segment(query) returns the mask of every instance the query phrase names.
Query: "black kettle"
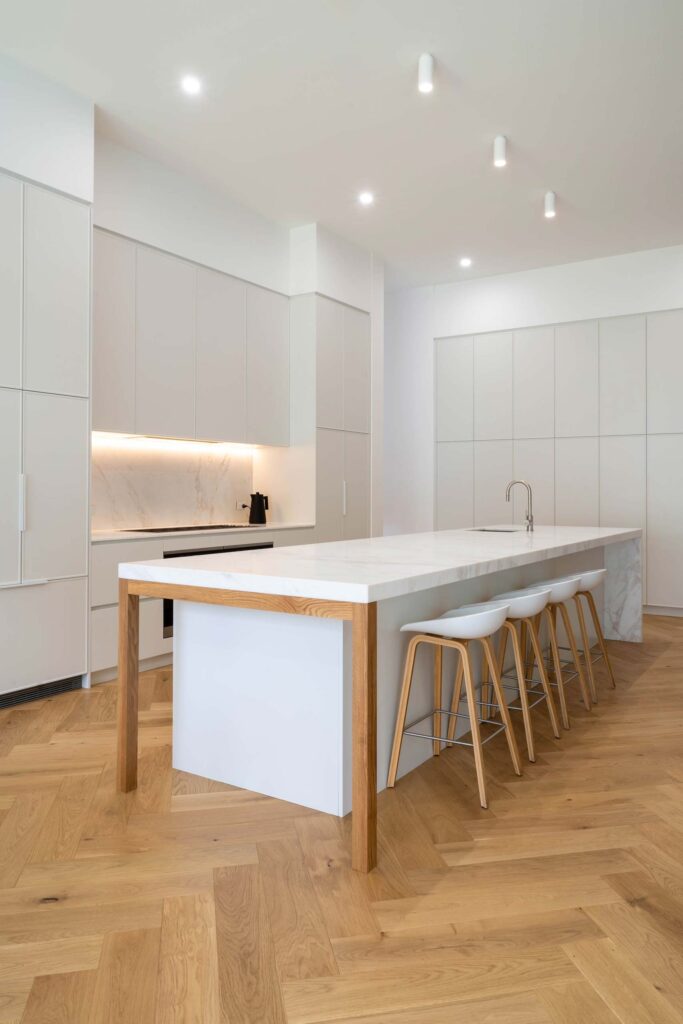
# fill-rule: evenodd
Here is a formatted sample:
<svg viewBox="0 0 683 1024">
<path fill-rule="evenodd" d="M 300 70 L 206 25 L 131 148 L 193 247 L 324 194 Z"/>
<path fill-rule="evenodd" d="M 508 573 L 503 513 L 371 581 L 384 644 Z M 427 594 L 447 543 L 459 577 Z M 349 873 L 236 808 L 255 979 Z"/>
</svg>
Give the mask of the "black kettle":
<svg viewBox="0 0 683 1024">
<path fill-rule="evenodd" d="M 266 524 L 266 512 L 269 507 L 267 496 L 257 492 L 250 495 L 251 501 L 249 513 L 249 523 L 255 525 L 261 525 Z"/>
</svg>

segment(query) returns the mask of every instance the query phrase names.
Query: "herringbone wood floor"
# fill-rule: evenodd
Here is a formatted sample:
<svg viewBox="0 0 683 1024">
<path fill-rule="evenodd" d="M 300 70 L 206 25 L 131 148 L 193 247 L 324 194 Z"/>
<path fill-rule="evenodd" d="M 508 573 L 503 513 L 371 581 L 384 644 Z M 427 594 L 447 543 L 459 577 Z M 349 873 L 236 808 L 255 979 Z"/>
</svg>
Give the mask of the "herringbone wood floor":
<svg viewBox="0 0 683 1024">
<path fill-rule="evenodd" d="M 600 669 L 601 702 L 590 715 L 572 703 L 573 729 L 556 743 L 540 714 L 535 718 L 540 757 L 519 780 L 512 776 L 502 735 L 486 748 L 492 810 L 480 811 L 469 750 L 450 749 L 380 796 L 380 868 L 367 878 L 349 870 L 348 822 L 180 773 L 170 769 L 170 672 L 149 673 L 143 680 L 140 787 L 123 797 L 114 793 L 115 685 L 108 685 L 5 711 L 0 720 L 0 1024 L 190 1024 L 275 1024 L 332 1021 L 360 1024 L 669 1024 L 683 1019 L 683 619 L 648 619 L 645 646 L 611 645 L 620 688 L 610 692 Z"/>
</svg>

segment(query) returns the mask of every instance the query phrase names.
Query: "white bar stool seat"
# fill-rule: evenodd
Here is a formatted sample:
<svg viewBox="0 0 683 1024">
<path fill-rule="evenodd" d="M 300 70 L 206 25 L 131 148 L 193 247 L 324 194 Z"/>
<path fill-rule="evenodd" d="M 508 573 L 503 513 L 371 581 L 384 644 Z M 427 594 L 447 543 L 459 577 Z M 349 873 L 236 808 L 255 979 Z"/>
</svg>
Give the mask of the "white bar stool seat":
<svg viewBox="0 0 683 1024">
<path fill-rule="evenodd" d="M 480 803 L 486 809 L 487 802 L 482 745 L 504 730 L 515 774 L 521 775 L 519 755 L 490 637 L 501 628 L 507 619 L 509 603 L 500 601 L 468 605 L 454 610 L 444 617 L 405 624 L 400 631 L 413 633 L 407 651 L 387 783 L 390 788 L 395 785 L 403 736 L 410 735 L 432 741 L 434 755 L 439 756 L 443 744 L 472 746 L 474 754 Z M 434 708 L 406 726 L 406 720 L 417 650 L 422 643 L 434 647 Z M 501 724 L 480 720 L 478 712 L 483 703 L 476 693 L 469 645 L 473 640 L 481 643 L 492 681 L 501 718 Z M 442 708 L 442 660 L 444 648 L 455 649 L 459 655 L 451 708 Z M 454 723 L 459 718 L 468 718 L 472 742 L 454 739 L 455 723 L 445 738 L 442 732 L 442 715 Z M 462 715 L 457 711 L 463 680 L 467 699 L 468 715 Z M 429 718 L 433 719 L 433 731 L 429 734 L 416 731 L 415 726 Z M 480 724 L 497 725 L 493 733 L 482 741 Z"/>
</svg>

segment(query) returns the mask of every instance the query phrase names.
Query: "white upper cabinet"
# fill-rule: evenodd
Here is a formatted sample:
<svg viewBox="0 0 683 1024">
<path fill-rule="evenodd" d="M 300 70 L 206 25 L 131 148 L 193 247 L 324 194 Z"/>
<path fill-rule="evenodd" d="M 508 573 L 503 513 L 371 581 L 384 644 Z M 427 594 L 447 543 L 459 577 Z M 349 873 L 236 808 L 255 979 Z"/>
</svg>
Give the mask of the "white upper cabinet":
<svg viewBox="0 0 683 1024">
<path fill-rule="evenodd" d="M 19 582 L 21 570 L 20 561 L 21 544 L 20 523 L 21 423 L 21 393 L 16 390 L 0 389 L 0 585 Z"/>
<path fill-rule="evenodd" d="M 13 178 L 0 175 L 0 386 L 19 388 L 21 384 L 21 317 L 22 293 L 22 183 Z"/>
<path fill-rule="evenodd" d="M 436 387 L 437 419 L 436 430 L 438 442 L 472 440 L 474 435 L 474 414 L 473 339 L 469 337 L 436 339 Z"/>
<path fill-rule="evenodd" d="M 343 538 L 346 540 L 369 537 L 370 533 L 370 435 L 363 433 L 344 431 L 344 477 Z"/>
<path fill-rule="evenodd" d="M 196 377 L 196 435 L 197 439 L 243 442 L 246 437 L 246 286 L 243 282 L 220 273 L 200 268 L 197 272 Z"/>
<path fill-rule="evenodd" d="M 630 316 L 600 320 L 599 330 L 600 435 L 644 434 L 646 429 L 646 316 Z"/>
<path fill-rule="evenodd" d="M 23 446 L 26 501 L 25 505 L 26 525 L 23 547 L 23 580 L 28 581 L 86 575 L 89 526 L 88 487 L 88 402 L 78 398 L 26 392 L 23 397 Z"/>
<path fill-rule="evenodd" d="M 93 233 L 93 349 L 92 424 L 94 430 L 135 434 L 135 305 L 136 283 L 136 247 L 134 242 L 96 229 Z"/>
<path fill-rule="evenodd" d="M 553 326 L 514 331 L 513 344 L 513 437 L 523 439 L 554 437 L 555 427 L 554 332 Z"/>
<path fill-rule="evenodd" d="M 474 440 L 487 440 L 512 438 L 512 333 L 505 332 L 478 336 L 474 340 Z"/>
<path fill-rule="evenodd" d="M 27 184 L 24 190 L 24 316 L 23 385 L 25 389 L 69 395 L 87 396 L 89 392 L 90 280 L 90 209 L 82 203 Z"/>
<path fill-rule="evenodd" d="M 290 380 L 289 335 L 289 301 L 286 296 L 255 286 L 247 285 L 247 439 L 250 443 L 284 445 L 289 444 Z"/>
<path fill-rule="evenodd" d="M 195 381 L 195 313 L 196 269 L 194 265 L 140 245 L 137 252 L 136 372 L 136 433 L 181 438 L 193 438 L 195 433 L 194 401 Z"/>
<path fill-rule="evenodd" d="M 348 307 L 344 307 L 344 429 L 352 431 L 370 433 L 371 356 L 370 318 L 367 313 Z"/>
<path fill-rule="evenodd" d="M 318 297 L 317 304 L 316 359 L 316 421 L 318 427 L 342 430 L 344 426 L 344 308 L 340 303 L 323 297 Z"/>
<path fill-rule="evenodd" d="M 588 322 L 562 325 L 555 328 L 555 414 L 556 436 L 563 437 L 596 436 L 599 428 L 598 401 L 598 321 Z"/>
<path fill-rule="evenodd" d="M 683 378 L 683 310 L 647 315 L 647 432 L 651 434 L 666 433 L 683 433 L 683 403 L 681 399 L 681 382 Z"/>
</svg>

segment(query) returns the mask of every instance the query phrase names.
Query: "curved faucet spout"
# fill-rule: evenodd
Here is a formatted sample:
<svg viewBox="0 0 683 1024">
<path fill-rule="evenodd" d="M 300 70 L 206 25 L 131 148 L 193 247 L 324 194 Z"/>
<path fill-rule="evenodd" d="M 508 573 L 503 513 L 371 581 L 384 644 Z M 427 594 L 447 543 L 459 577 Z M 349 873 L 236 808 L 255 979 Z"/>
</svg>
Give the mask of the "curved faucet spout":
<svg viewBox="0 0 683 1024">
<path fill-rule="evenodd" d="M 519 484 L 525 487 L 527 491 L 527 501 L 526 524 L 526 531 L 531 533 L 534 529 L 533 506 L 533 497 L 531 485 L 526 480 L 513 480 L 508 483 L 506 490 L 506 501 L 509 502 L 511 498 L 511 493 L 512 489 L 515 485 Z"/>
</svg>

